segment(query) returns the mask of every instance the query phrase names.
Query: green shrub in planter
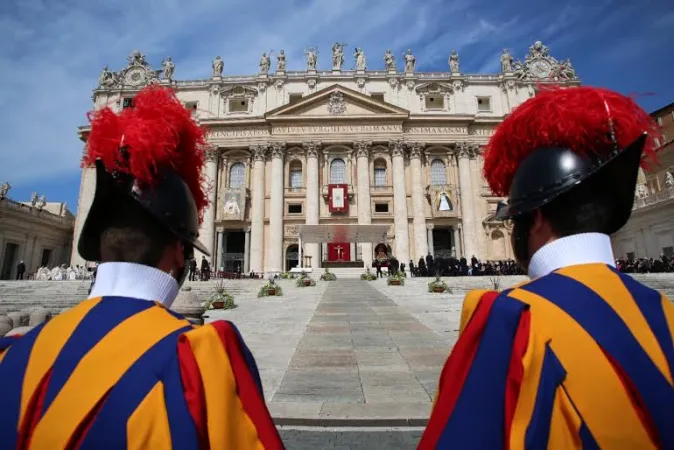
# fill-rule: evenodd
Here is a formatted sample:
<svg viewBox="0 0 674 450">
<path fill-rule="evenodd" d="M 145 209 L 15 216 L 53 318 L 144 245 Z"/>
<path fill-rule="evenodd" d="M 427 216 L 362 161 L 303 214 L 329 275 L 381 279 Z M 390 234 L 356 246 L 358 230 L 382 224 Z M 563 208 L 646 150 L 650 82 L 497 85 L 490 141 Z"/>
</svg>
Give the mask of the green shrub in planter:
<svg viewBox="0 0 674 450">
<path fill-rule="evenodd" d="M 452 292 L 448 285 L 437 276 L 434 280 L 428 283 L 428 292 L 442 293 L 446 292 L 450 293 Z"/>
<path fill-rule="evenodd" d="M 372 281 L 377 279 L 375 278 L 377 278 L 375 274 L 371 272 L 370 268 L 369 267 L 365 270 L 367 271 L 363 274 L 361 274 L 360 278 L 361 280 Z"/>
<path fill-rule="evenodd" d="M 396 285 L 403 286 L 405 283 L 405 275 L 401 272 L 397 272 L 397 273 L 390 275 L 387 279 L 387 285 Z"/>
<path fill-rule="evenodd" d="M 324 281 L 333 281 L 337 280 L 337 278 L 335 274 L 326 269 L 324 273 L 321 275 L 320 279 Z"/>
<path fill-rule="evenodd" d="M 258 292 L 258 298 L 266 296 L 282 296 L 283 294 L 281 287 L 275 283 L 273 279 L 270 279 L 266 284 L 262 286 Z"/>
<path fill-rule="evenodd" d="M 220 280 L 216 283 L 215 291 L 208 299 L 205 306 L 206 310 L 222 309 L 226 310 L 235 308 L 237 306 L 234 301 L 234 297 L 226 291 L 224 285 L 224 281 Z"/>
<path fill-rule="evenodd" d="M 315 286 L 316 282 L 312 279 L 304 272 L 303 271 L 298 279 L 297 278 L 296 285 L 298 287 L 304 287 Z"/>
</svg>

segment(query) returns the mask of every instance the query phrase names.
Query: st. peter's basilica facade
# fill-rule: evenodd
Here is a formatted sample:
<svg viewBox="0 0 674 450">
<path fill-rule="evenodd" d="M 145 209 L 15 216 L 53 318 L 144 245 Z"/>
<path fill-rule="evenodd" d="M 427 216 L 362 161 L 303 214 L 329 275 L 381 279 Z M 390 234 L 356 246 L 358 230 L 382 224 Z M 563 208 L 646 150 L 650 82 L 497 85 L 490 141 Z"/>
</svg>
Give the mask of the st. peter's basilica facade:
<svg viewBox="0 0 674 450">
<path fill-rule="evenodd" d="M 520 62 L 504 49 L 498 74 L 463 74 L 457 52 L 450 52 L 447 72 L 419 72 L 412 50 L 397 58 L 388 50 L 384 56 L 385 70 L 369 70 L 363 49 L 355 49 L 353 70 L 344 69 L 344 47 L 335 43 L 329 61 L 319 61 L 316 49 L 306 50 L 306 67 L 296 70 L 286 67 L 285 53 L 261 56 L 259 74 L 248 76 L 226 76 L 222 57 L 214 58 L 210 78 L 199 80 L 174 80 L 175 63 L 169 58 L 163 61 L 160 70 L 154 70 L 139 51 L 134 51 L 120 73 L 103 68 L 93 97 L 95 109 L 108 106 L 118 110 L 131 105 L 134 93 L 150 82 L 171 86 L 200 123 L 208 128 L 211 148 L 205 170 L 214 187 L 199 238 L 212 252 L 212 265 L 219 270 L 275 273 L 297 267 L 370 267 L 374 258 L 384 251 L 405 263 L 433 253 L 436 257 L 476 257 L 482 260 L 501 260 L 511 258 L 510 231 L 507 224 L 492 219 L 498 198 L 493 196 L 482 177 L 482 148 L 506 114 L 534 94 L 540 83 L 580 84 L 569 61 L 558 61 L 541 42 L 535 42 Z M 95 183 L 93 169 L 83 168 L 75 235 L 77 240 L 92 200 Z M 72 264 L 84 264 L 73 244 Z M 89 128 L 81 127 L 80 134 L 85 142 Z"/>
</svg>

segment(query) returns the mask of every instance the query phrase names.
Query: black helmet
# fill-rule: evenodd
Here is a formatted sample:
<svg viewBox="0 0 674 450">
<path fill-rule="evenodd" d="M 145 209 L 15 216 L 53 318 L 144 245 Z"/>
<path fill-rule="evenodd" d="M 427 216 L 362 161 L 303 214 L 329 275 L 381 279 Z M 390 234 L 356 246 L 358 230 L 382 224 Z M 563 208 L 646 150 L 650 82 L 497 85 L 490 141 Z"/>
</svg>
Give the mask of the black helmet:
<svg viewBox="0 0 674 450">
<path fill-rule="evenodd" d="M 495 217 L 499 219 L 511 219 L 539 208 L 582 183 L 591 182 L 598 188 L 604 188 L 611 191 L 615 202 L 607 234 L 612 234 L 624 226 L 631 214 L 641 158 L 647 138 L 645 132 L 623 151 L 616 150 L 603 160 L 598 158 L 579 154 L 567 148 L 543 148 L 533 152 L 521 162 L 513 178 L 510 190 L 508 203 L 500 203 Z"/>
<path fill-rule="evenodd" d="M 142 189 L 132 176 L 121 172 L 109 173 L 100 159 L 95 163 L 96 177 L 96 187 L 93 201 L 82 229 L 78 244 L 78 251 L 83 258 L 90 261 L 100 261 L 100 237 L 108 218 L 115 214 L 116 204 L 133 201 L 190 248 L 195 248 L 206 255 L 210 256 L 204 245 L 198 241 L 198 211 L 193 197 L 185 182 L 175 172 L 168 170 L 162 173 L 157 184 Z"/>
</svg>

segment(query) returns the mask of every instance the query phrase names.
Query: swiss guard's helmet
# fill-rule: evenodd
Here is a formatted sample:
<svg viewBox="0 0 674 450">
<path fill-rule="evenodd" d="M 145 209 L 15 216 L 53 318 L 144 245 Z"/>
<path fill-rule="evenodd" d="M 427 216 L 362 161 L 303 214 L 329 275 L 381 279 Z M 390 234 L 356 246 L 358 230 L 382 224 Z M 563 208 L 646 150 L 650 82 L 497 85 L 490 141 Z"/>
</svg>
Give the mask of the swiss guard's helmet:
<svg viewBox="0 0 674 450">
<path fill-rule="evenodd" d="M 611 210 L 605 234 L 611 234 L 622 228 L 631 215 L 640 163 L 647 163 L 645 156 L 652 157 L 655 151 L 654 138 L 659 135 L 657 126 L 648 114 L 630 98 L 605 89 L 588 87 L 563 88 L 559 87 L 543 87 L 540 93 L 516 108 L 497 129 L 485 149 L 484 176 L 495 195 L 510 197 L 508 203 L 499 205 L 495 218 L 512 219 L 530 213 L 583 183 L 591 182 L 599 189 L 606 189 L 611 195 Z"/>
<path fill-rule="evenodd" d="M 186 260 L 192 257 L 194 248 L 207 255 L 208 251 L 198 240 L 199 225 L 203 216 L 203 210 L 208 203 L 202 171 L 207 146 L 204 132 L 196 123 L 189 112 L 169 89 L 157 86 L 150 86 L 140 91 L 133 99 L 133 105 L 116 114 L 109 108 L 90 113 L 91 131 L 87 141 L 87 151 L 83 163 L 85 167 L 94 165 L 96 170 L 96 185 L 94 198 L 82 230 L 78 244 L 78 251 L 83 258 L 90 261 L 100 261 L 100 238 L 108 219 L 115 214 L 116 206 L 124 202 L 133 202 L 179 239 L 184 244 Z"/>
</svg>

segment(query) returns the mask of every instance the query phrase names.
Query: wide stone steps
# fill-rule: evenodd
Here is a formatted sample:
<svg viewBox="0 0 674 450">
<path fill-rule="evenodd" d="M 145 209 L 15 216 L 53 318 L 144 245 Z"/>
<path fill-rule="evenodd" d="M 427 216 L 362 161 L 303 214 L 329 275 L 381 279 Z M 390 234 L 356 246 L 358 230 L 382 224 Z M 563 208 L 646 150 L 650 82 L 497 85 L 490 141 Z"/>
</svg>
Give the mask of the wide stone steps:
<svg viewBox="0 0 674 450">
<path fill-rule="evenodd" d="M 0 286 L 0 315 L 10 312 L 38 306 L 48 308 L 54 313 L 75 305 L 87 297 L 90 281 L 1 281 Z M 235 297 L 235 301 L 245 301 L 257 299 L 257 291 L 267 280 L 224 280 L 225 289 Z M 496 277 L 447 277 L 443 278 L 453 290 L 453 294 L 459 296 L 472 289 L 493 289 L 492 281 Z M 666 274 L 637 274 L 633 276 L 651 287 L 659 290 L 674 301 L 674 273 Z M 424 277 L 422 278 L 407 278 L 405 286 L 401 288 L 396 286 L 385 287 L 385 279 L 373 281 L 385 289 L 404 289 L 406 296 L 427 291 L 427 284 L 434 278 Z M 205 282 L 186 282 L 184 286 L 189 286 L 199 299 L 205 301 L 214 291 L 219 282 L 213 280 Z M 331 271 L 341 280 L 360 278 L 363 269 L 336 269 Z M 500 289 L 506 289 L 527 279 L 523 276 L 512 276 L 508 277 L 499 277 Z M 287 295 L 301 288 L 295 288 L 295 279 L 277 281 Z M 312 272 L 311 277 L 318 281 L 322 272 Z"/>
</svg>

